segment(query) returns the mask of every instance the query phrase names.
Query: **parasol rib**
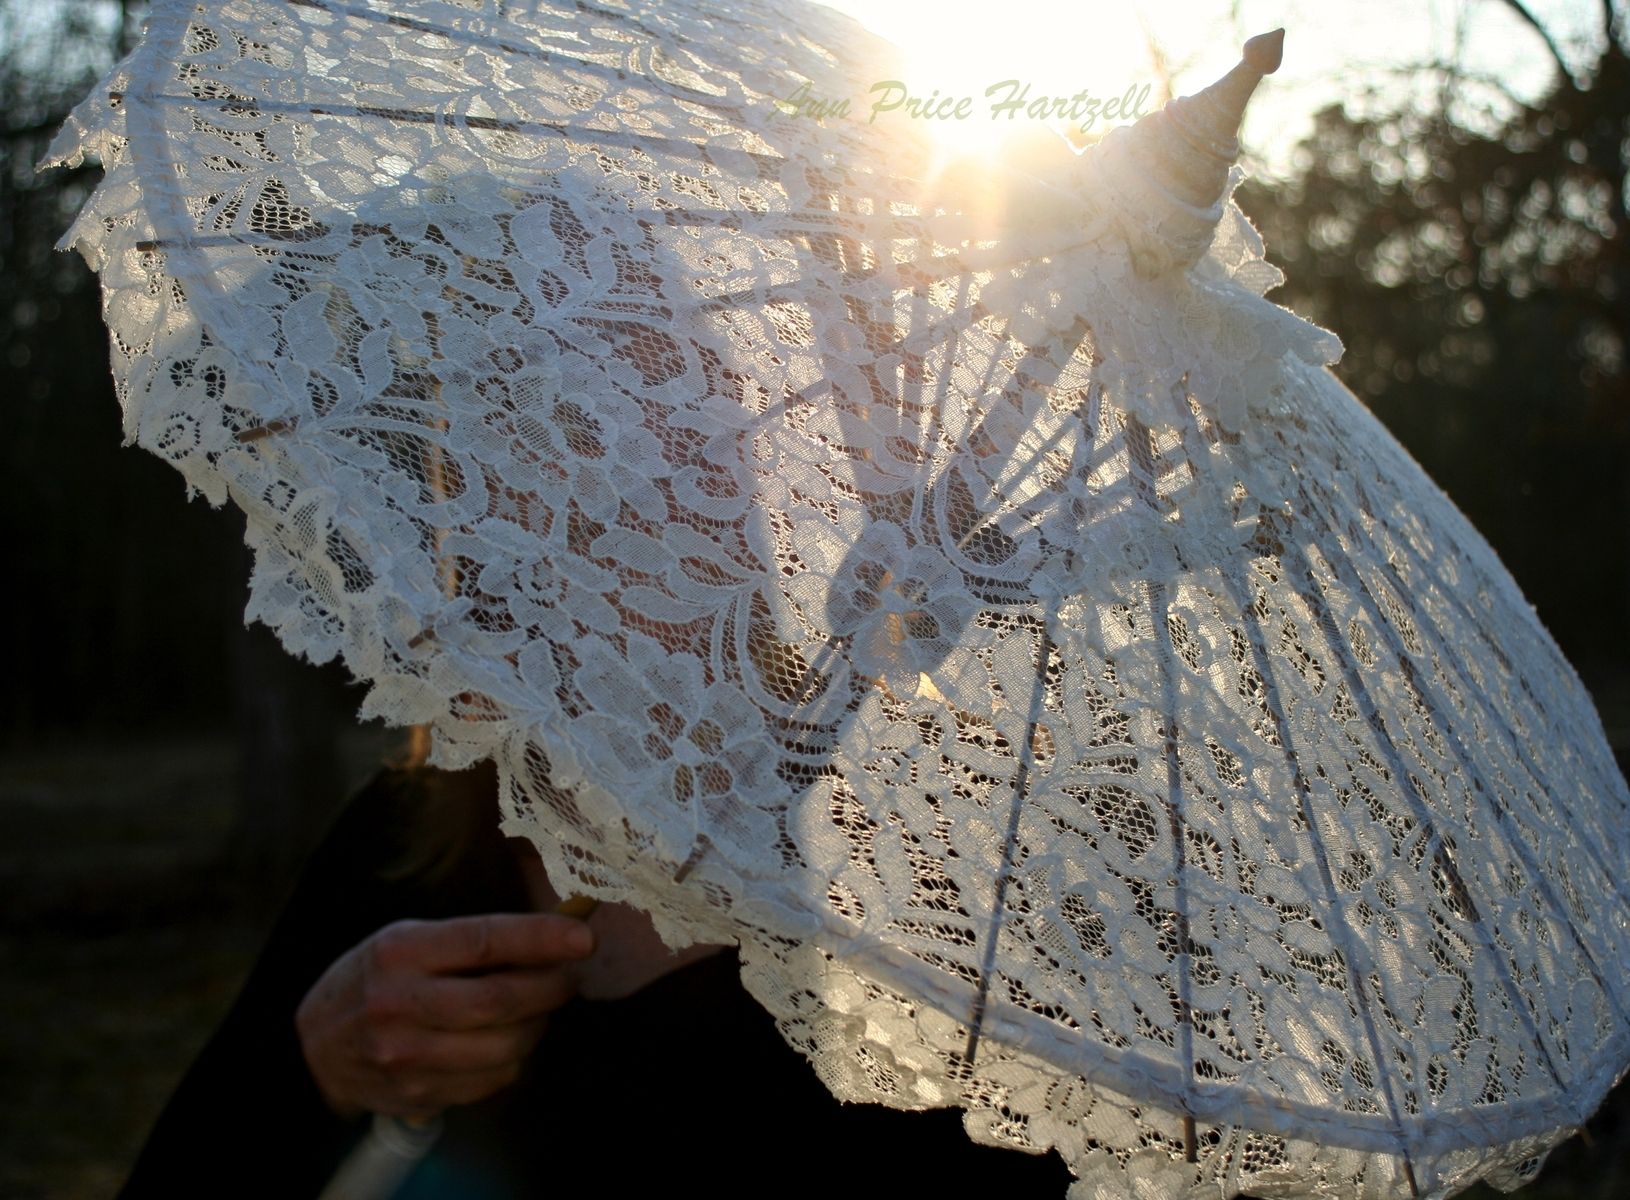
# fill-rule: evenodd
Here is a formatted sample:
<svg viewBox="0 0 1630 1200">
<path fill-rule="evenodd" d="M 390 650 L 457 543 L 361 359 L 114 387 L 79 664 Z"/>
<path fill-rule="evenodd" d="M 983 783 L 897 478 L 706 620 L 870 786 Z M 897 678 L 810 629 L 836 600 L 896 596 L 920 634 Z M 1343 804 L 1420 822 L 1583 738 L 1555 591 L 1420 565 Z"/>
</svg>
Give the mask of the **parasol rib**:
<svg viewBox="0 0 1630 1200">
<path fill-rule="evenodd" d="M 1394 654 L 1404 663 L 1411 657 L 1389 621 L 1384 619 L 1379 600 L 1338 536 L 1330 540 L 1336 556 L 1324 555 L 1339 578 L 1362 597 L 1373 622 L 1384 633 Z M 1540 793 L 1546 792 L 1542 774 L 1529 753 L 1525 739 L 1512 729 L 1504 714 L 1485 700 L 1483 687 L 1470 685 L 1464 691 L 1477 700 L 1481 712 L 1499 726 L 1505 740 Z M 1600 881 L 1610 888 L 1622 903 L 1630 905 L 1621 880 L 1601 858 L 1601 850 L 1595 839 L 1581 839 L 1587 855 L 1600 872 Z M 1457 664 L 1462 658 L 1445 645 L 1435 627 L 1429 621 L 1424 627 L 1439 652 L 1436 661 Z M 1452 589 L 1440 586 L 1439 594 L 1456 607 L 1466 622 L 1487 637 L 1481 622 L 1475 620 Z M 1506 831 L 1508 839 L 1525 857 L 1525 865 L 1533 872 L 1532 844 L 1518 831 Z M 1439 720 L 1439 727 L 1447 730 L 1470 761 L 1476 753 L 1467 747 L 1455 721 Z M 1405 679 L 1420 702 L 1436 717 L 1438 708 L 1409 675 Z M 1304 502 L 1320 511 L 1328 524 L 1332 521 L 1327 508 L 1307 489 L 1301 491 Z M 1515 819 L 1503 804 L 1490 804 L 1494 817 L 1502 827 Z M 1568 916 L 1557 897 L 1547 896 L 1557 916 Z M 1551 827 L 1546 834 L 1557 837 L 1562 832 Z M 1477 683 L 1462 674 L 1461 679 L 1469 685 Z M 1468 777 L 1481 785 L 1475 773 Z M 1572 920 L 1567 920 L 1568 927 L 1574 928 Z"/>
<path fill-rule="evenodd" d="M 292 6 L 324 11 L 361 21 L 386 24 L 416 32 L 439 35 L 451 40 L 499 51 L 504 54 L 537 59 L 551 63 L 564 61 L 580 66 L 615 74 L 620 80 L 628 74 L 625 69 L 578 58 L 562 51 L 514 44 L 457 26 L 435 25 L 398 14 L 320 0 L 285 0 Z M 604 9 L 578 0 L 578 8 L 634 29 L 656 41 L 661 41 L 661 35 L 625 12 Z M 660 87 L 683 93 L 711 107 L 718 104 L 718 98 L 674 85 L 648 75 L 640 77 Z"/>
<path fill-rule="evenodd" d="M 1183 1119 L 1185 1160 L 1192 1163 L 1198 1160 L 1192 1098 L 1195 1067 L 1192 988 L 1191 935 L 1186 868 L 1186 828 L 1183 816 L 1183 794 L 1177 748 L 1178 720 L 1174 681 L 1176 652 L 1171 642 L 1170 618 L 1165 583 L 1156 581 L 1150 585 L 1153 626 L 1160 643 L 1162 708 L 1164 713 L 1162 734 L 1167 788 L 1167 816 L 1173 851 L 1174 889 L 1177 911 L 1178 1019 L 1181 1055 L 1188 1076 Z M 1146 438 L 1150 432 L 1140 426 L 1128 425 L 1128 441 L 1136 429 Z M 1132 460 L 1142 462 L 1136 454 Z"/>
<path fill-rule="evenodd" d="M 571 124 L 533 119 L 523 120 L 435 110 L 394 108 L 374 105 L 329 103 L 303 104 L 258 97 L 249 101 L 164 92 L 110 93 L 137 102 L 158 101 L 206 110 L 213 108 L 225 115 L 248 113 L 350 120 L 365 118 L 404 124 L 529 135 L 544 134 L 593 144 L 661 151 L 690 161 L 708 161 L 694 144 L 655 135 L 616 130 L 600 130 Z M 759 152 L 734 150 L 730 153 L 766 166 L 785 167 L 787 160 Z"/>
<path fill-rule="evenodd" d="M 1041 623 L 1037 666 L 1025 735 L 1020 747 L 1019 758 L 1004 836 L 990 921 L 969 1022 L 969 1033 L 962 1057 L 963 1066 L 971 1075 L 982 1031 L 1001 929 L 1006 913 L 1006 898 L 1010 883 L 1024 802 L 1028 794 L 1029 777 L 1033 768 L 1035 740 L 1044 701 L 1043 681 L 1053 655 L 1049 618 L 1044 616 Z"/>
<path fill-rule="evenodd" d="M 1505 715 L 1487 703 L 1482 686 L 1474 686 L 1468 689 L 1479 701 L 1483 712 L 1497 723 L 1526 772 L 1542 794 L 1546 791 L 1541 770 L 1534 761 L 1527 745 L 1528 738 L 1513 728 Z M 1600 859 L 1600 843 L 1595 839 L 1581 839 L 1589 855 L 1597 865 L 1603 881 L 1612 887 L 1621 902 L 1630 905 L 1630 895 L 1625 892 L 1620 874 Z M 1492 651 L 1497 649 L 1478 619 L 1451 589 L 1440 588 L 1439 593 L 1450 603 L 1465 622 L 1477 625 L 1479 634 Z M 1605 792 L 1612 793 L 1612 783 L 1602 771 L 1600 762 L 1593 759 L 1588 764 L 1591 779 Z M 1534 708 L 1551 721 L 1548 707 L 1535 700 Z M 1563 732 L 1552 723 L 1549 732 L 1561 743 Z M 1519 676 L 1519 686 L 1533 700 L 1528 682 Z M 1432 635 L 1440 650 L 1449 650 L 1434 631 Z M 1475 685 L 1476 681 L 1462 674 L 1463 681 Z M 1373 595 L 1373 591 L 1360 579 L 1367 594 Z M 1458 656 L 1446 655 L 1449 662 L 1458 662 Z M 1560 832 L 1553 826 L 1547 831 L 1554 834 Z"/>
<path fill-rule="evenodd" d="M 1505 715 L 1485 699 L 1486 688 L 1460 668 L 1464 655 L 1450 652 L 1434 625 L 1427 623 L 1426 629 L 1442 653 L 1439 659 L 1454 664 L 1464 682 L 1473 685 L 1464 690 L 1478 702 L 1484 714 L 1495 722 L 1537 786 L 1544 792 L 1543 775 L 1528 751 L 1527 738 L 1519 735 Z M 1497 661 L 1504 662 L 1507 656 L 1491 637 L 1487 621 L 1469 610 L 1458 590 L 1444 582 L 1430 558 L 1412 554 L 1414 565 L 1430 579 L 1436 596 L 1454 609 L 1463 627 L 1472 630 Z M 1583 844 L 1622 903 L 1630 905 L 1630 894 L 1625 893 L 1620 876 L 1600 860 L 1599 839 L 1585 838 Z M 1534 702 L 1534 709 L 1550 724 L 1550 731 L 1559 745 L 1567 745 L 1563 730 L 1557 726 L 1549 708 L 1533 697 L 1527 680 L 1519 674 L 1519 683 L 1525 695 Z M 1606 777 L 1600 761 L 1593 757 L 1588 763 L 1591 779 L 1610 797 L 1621 790 L 1617 781 Z M 1311 503 L 1323 513 L 1333 530 L 1338 528 L 1322 490 L 1316 486 L 1306 489 Z M 1357 563 L 1343 550 L 1356 586 L 1374 599 L 1374 588 L 1366 581 Z M 1395 592 L 1403 596 L 1411 589 L 1399 578 L 1397 565 L 1389 560 L 1383 568 Z M 1372 468 L 1381 472 L 1383 466 L 1371 459 Z M 1338 532 L 1337 544 L 1344 546 Z M 1553 827 L 1551 833 L 1561 833 Z"/>
<path fill-rule="evenodd" d="M 1322 588 L 1299 547 L 1294 548 L 1301 570 L 1317 593 L 1317 603 L 1309 605 L 1364 719 L 1382 734 L 1375 740 L 1387 759 L 1401 793 L 1407 798 L 1435 853 L 1449 856 L 1434 814 L 1420 794 L 1413 777 L 1405 767 L 1389 734 L 1385 733 L 1385 721 L 1335 631 L 1329 628 L 1329 607 Z M 1488 949 L 1504 986 L 1515 1003 L 1515 1009 L 1530 1029 L 1552 1075 L 1560 1085 L 1562 1081 L 1544 1039 L 1533 1025 L 1528 1005 L 1509 974 L 1509 965 L 1484 922 L 1473 918 L 1472 923 L 1480 932 L 1480 939 Z M 1561 920 L 1584 959 L 1593 979 L 1624 1022 L 1630 1019 L 1615 992 L 1608 986 L 1594 950 L 1584 941 L 1572 920 Z M 1508 835 L 1508 839 L 1532 877 L 1537 881 L 1554 912 L 1565 917 L 1566 911 L 1554 890 L 1547 872 L 1536 862 L 1524 838 Z M 1371 618 L 1385 633 L 1396 654 L 1406 653 L 1390 624 L 1372 606 Z M 1499 805 L 1492 805 L 1498 822 L 1504 824 Z M 1365 591 L 1366 603 L 1373 606 L 1373 598 Z"/>
<path fill-rule="evenodd" d="M 1558 1095 L 1563 1096 L 1569 1091 L 1535 1022 L 1531 999 L 1516 985 L 1504 953 L 1493 939 L 1493 935 L 1477 914 L 1477 910 L 1458 875 L 1454 879 L 1472 912 L 1472 921 L 1480 932 L 1480 940 L 1490 953 L 1504 989 L 1513 1003 L 1513 1007 L 1537 1046 L 1553 1081 L 1558 1084 Z M 1343 669 L 1343 675 L 1356 703 L 1363 709 L 1363 717 L 1377 729 L 1384 729 L 1382 718 L 1344 644 L 1328 627 L 1330 604 L 1306 557 L 1297 545 L 1296 552 L 1301 560 L 1302 571 L 1319 593 L 1319 607 L 1314 610 L 1321 633 Z M 1399 655 L 1400 662 L 1408 662 L 1408 652 L 1391 623 L 1387 621 L 1366 582 L 1358 576 L 1358 568 L 1337 540 L 1338 561 L 1327 560 L 1339 577 L 1344 576 L 1363 600 L 1372 622 L 1384 632 L 1395 655 Z M 1412 777 L 1405 770 L 1389 737 L 1380 737 L 1376 740 L 1389 758 L 1390 770 L 1402 781 L 1416 811 L 1416 817 L 1440 853 L 1446 855 L 1452 870 L 1452 857 L 1436 827 L 1436 820 L 1415 788 Z M 1554 912 L 1565 918 L 1566 910 L 1550 885 L 1549 874 L 1535 862 L 1526 840 L 1522 836 L 1504 829 L 1507 820 L 1503 805 L 1489 804 L 1497 822 L 1506 834 L 1506 841 L 1516 850 L 1530 874 L 1539 883 Z M 1563 920 L 1584 959 L 1594 981 L 1623 1017 L 1623 1009 L 1607 984 L 1596 956 L 1581 938 L 1573 921 Z M 1475 760 L 1475 756 L 1465 745 L 1451 722 L 1437 722 L 1446 729 L 1459 746 L 1465 764 Z M 1434 706 L 1411 680 L 1407 680 L 1410 689 L 1429 714 L 1434 714 Z M 1513 745 L 1530 771 L 1522 743 L 1512 730 L 1506 729 Z M 1303 503 L 1319 509 L 1305 489 L 1301 493 Z M 1333 528 L 1328 513 L 1321 510 L 1328 528 Z M 1482 691 L 1473 688 L 1474 695 L 1482 696 Z M 1576 1120 L 1583 1120 L 1583 1114 L 1575 1114 Z M 1440 644 L 1438 649 L 1448 649 Z M 1449 660 L 1454 660 L 1454 655 L 1449 655 Z"/>
<path fill-rule="evenodd" d="M 1408 534 L 1392 529 L 1383 517 L 1375 516 L 1375 520 L 1401 543 L 1400 550 L 1409 554 L 1412 565 L 1430 579 L 1435 597 L 1455 609 L 1456 614 L 1499 663 L 1507 664 L 1507 655 L 1491 637 L 1487 620 L 1470 611 L 1456 588 L 1443 581 L 1430 558 L 1419 554 L 1410 547 Z M 1322 513 L 1342 553 L 1342 561 L 1348 564 L 1344 581 L 1371 600 L 1371 611 L 1379 617 L 1380 598 L 1374 585 L 1366 578 L 1362 568 L 1345 549 L 1345 542 L 1322 488 L 1304 481 L 1301 494 L 1305 502 Z M 1485 684 L 1459 668 L 1459 679 L 1468 686 L 1463 690 L 1480 704 L 1482 712 L 1500 726 L 1512 751 L 1520 757 L 1527 772 L 1543 790 L 1542 774 L 1528 753 L 1525 736 L 1519 736 L 1503 713 L 1484 700 Z M 1388 587 L 1396 602 L 1403 605 L 1417 589 L 1400 577 L 1398 562 L 1391 555 L 1379 570 L 1381 587 Z M 1434 658 L 1435 665 L 1454 664 L 1458 669 L 1465 655 L 1452 652 L 1432 622 L 1423 627 L 1441 653 Z M 1519 685 L 1538 713 L 1552 721 L 1550 709 L 1533 696 L 1527 680 L 1519 674 Z M 1589 764 L 1593 781 L 1604 785 L 1605 792 L 1617 792 L 1616 782 L 1600 772 L 1600 764 L 1593 759 Z M 1394 636 L 1393 643 L 1403 662 L 1410 656 Z M 1372 459 L 1370 465 L 1375 472 L 1385 473 L 1383 465 Z M 1611 880 L 1613 873 L 1603 868 L 1604 876 Z M 1551 731 L 1560 738 L 1561 731 L 1553 725 Z M 1331 562 L 1332 569 L 1339 570 L 1339 563 Z"/>
<path fill-rule="evenodd" d="M 1349 924 L 1340 901 L 1321 830 L 1310 807 L 1311 785 L 1302 769 L 1293 734 L 1280 693 L 1272 658 L 1266 650 L 1267 642 L 1253 603 L 1238 593 L 1233 580 L 1227 580 L 1231 597 L 1239 609 L 1255 668 L 1262 681 L 1266 702 L 1282 747 L 1285 764 L 1294 782 L 1298 808 L 1314 851 L 1314 859 L 1326 897 L 1325 915 L 1338 939 L 1346 967 L 1349 990 L 1356 999 L 1372 1060 L 1377 1064 L 1377 1074 L 1395 1142 L 1396 1153 L 1401 1157 L 1412 1196 L 1419 1197 L 1413 1164 L 1414 1156 L 1390 1075 L 1379 1069 L 1385 1057 L 1371 997 L 1359 967 L 1361 943 Z"/>
<path fill-rule="evenodd" d="M 1033 684 L 1028 724 L 1022 744 L 1004 841 L 990 926 L 969 1022 L 969 1032 L 962 1056 L 963 1069 L 972 1070 L 985 1018 L 990 982 L 994 975 L 998 936 L 1003 918 L 1023 803 L 1027 795 L 1029 777 L 1033 764 L 1036 735 L 1044 702 L 1043 681 L 1054 653 L 1050 625 L 1056 615 L 1056 611 L 1043 615 L 1036 674 Z M 958 542 L 958 549 L 964 549 L 989 522 L 988 514 L 973 522 Z M 919 515 L 923 496 L 935 489 L 931 486 L 919 491 L 914 499 L 915 515 Z M 994 361 L 987 368 L 985 379 L 988 383 L 995 373 Z M 1055 441 L 1063 436 L 1062 428 L 1053 435 Z M 942 394 L 947 384 L 941 381 Z"/>
<path fill-rule="evenodd" d="M 1375 742 L 1385 757 L 1400 790 L 1409 801 L 1417 822 L 1426 836 L 1429 852 L 1453 866 L 1453 858 L 1438 829 L 1438 819 L 1420 794 L 1412 775 L 1406 768 L 1376 706 L 1354 663 L 1330 627 L 1329 604 L 1301 549 L 1286 541 L 1287 550 L 1298 558 L 1301 571 L 1317 592 L 1317 597 L 1303 595 L 1353 697 L 1362 717 L 1379 732 Z M 1509 1001 L 1533 1039 L 1549 1073 L 1565 1094 L 1566 1088 L 1543 1036 L 1535 1025 L 1527 1001 L 1513 979 L 1504 953 L 1494 941 L 1491 930 L 1474 905 L 1470 905 L 1469 923 L 1478 931 L 1478 939 L 1488 952 Z M 1590 951 L 1580 941 L 1580 946 L 1600 984 L 1599 975 Z M 1459 896 L 1470 902 L 1471 897 L 1455 873 Z"/>
</svg>

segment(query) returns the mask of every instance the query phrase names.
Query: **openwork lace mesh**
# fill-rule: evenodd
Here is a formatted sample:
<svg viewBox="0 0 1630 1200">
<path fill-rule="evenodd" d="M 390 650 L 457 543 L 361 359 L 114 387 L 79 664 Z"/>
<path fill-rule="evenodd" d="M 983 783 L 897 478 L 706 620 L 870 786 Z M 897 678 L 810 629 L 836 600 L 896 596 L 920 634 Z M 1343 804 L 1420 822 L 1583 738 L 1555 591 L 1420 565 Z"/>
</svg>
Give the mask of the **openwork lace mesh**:
<svg viewBox="0 0 1630 1200">
<path fill-rule="evenodd" d="M 108 174 L 67 239 L 101 271 L 126 430 L 209 498 L 243 507 L 256 556 L 250 612 L 311 660 L 339 658 L 372 685 L 367 714 L 433 726 L 442 763 L 498 760 L 508 829 L 534 839 L 558 887 L 647 906 L 671 940 L 741 940 L 746 982 L 839 1096 L 907 1107 L 963 1105 L 974 1138 L 1064 1154 L 1083 1197 L 1443 1195 L 1485 1174 L 1513 1184 L 1593 1108 L 1627 1059 L 1627 797 L 1587 695 L 1487 545 L 1328 370 L 1336 340 L 1261 298 L 1278 278 L 1232 203 L 1199 264 L 1167 269 L 1147 251 L 1194 234 L 1104 154 L 998 179 L 994 211 L 932 194 L 928 155 L 903 126 L 792 117 L 772 103 L 810 79 L 814 95 L 859 98 L 890 71 L 880 45 L 821 8 L 612 4 L 520 11 L 510 4 L 158 3 L 145 42 L 75 114 L 57 153 L 101 156 Z"/>
</svg>

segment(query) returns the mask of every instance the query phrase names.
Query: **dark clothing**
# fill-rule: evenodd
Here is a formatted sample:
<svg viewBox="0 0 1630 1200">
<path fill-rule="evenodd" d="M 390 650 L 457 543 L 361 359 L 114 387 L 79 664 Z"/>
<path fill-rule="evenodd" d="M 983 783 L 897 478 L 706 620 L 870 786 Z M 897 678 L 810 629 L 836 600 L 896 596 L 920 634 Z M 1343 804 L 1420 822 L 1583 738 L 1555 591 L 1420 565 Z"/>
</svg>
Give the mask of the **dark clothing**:
<svg viewBox="0 0 1630 1200">
<path fill-rule="evenodd" d="M 574 1001 L 553 1015 L 521 1084 L 482 1103 L 449 1111 L 444 1134 L 400 1195 L 475 1199 L 558 1196 L 566 1183 L 611 1195 L 692 1186 L 716 1196 L 965 1196 L 993 1188 L 1010 1197 L 1062 1197 L 1070 1178 L 1058 1156 L 1036 1157 L 970 1143 L 954 1110 L 911 1113 L 836 1102 L 741 986 L 735 954 L 722 954 L 679 969 L 620 1001 Z M 366 1126 L 332 1116 L 305 1067 L 293 1015 L 309 987 L 338 957 L 388 923 L 408 916 L 427 919 L 529 908 L 520 868 L 494 823 L 438 883 L 386 879 L 380 869 L 399 858 L 416 814 L 414 790 L 401 774 L 384 773 L 357 795 L 312 859 L 235 1005 L 171 1098 L 121 1195 L 133 1199 L 191 1194 L 201 1185 L 220 1195 L 313 1198 Z"/>
</svg>

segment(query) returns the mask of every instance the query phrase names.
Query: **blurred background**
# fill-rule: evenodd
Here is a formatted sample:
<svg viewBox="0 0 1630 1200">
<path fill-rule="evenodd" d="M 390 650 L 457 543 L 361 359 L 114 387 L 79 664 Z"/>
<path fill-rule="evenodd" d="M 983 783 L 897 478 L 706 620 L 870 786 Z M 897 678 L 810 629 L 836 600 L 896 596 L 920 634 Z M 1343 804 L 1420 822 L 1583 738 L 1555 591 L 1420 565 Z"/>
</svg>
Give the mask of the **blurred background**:
<svg viewBox="0 0 1630 1200">
<path fill-rule="evenodd" d="M 0 389 L 15 423 L 0 445 L 0 475 L 13 487 L 13 639 L 0 736 L 0 1079 L 0 1196 L 94 1197 L 114 1191 L 165 1095 L 231 999 L 303 856 L 347 792 L 395 745 L 393 733 L 355 723 L 359 693 L 340 670 L 295 663 L 263 629 L 242 627 L 248 563 L 236 514 L 187 499 L 181 479 L 154 457 L 123 447 L 94 280 L 79 259 L 52 250 L 96 178 L 95 168 L 33 172 L 66 112 L 138 37 L 144 5 L 127 0 L 0 0 Z M 1260 93 L 1245 131 L 1251 179 L 1237 196 L 1289 280 L 1272 298 L 1339 332 L 1348 350 L 1336 373 L 1387 423 L 1493 544 L 1594 695 L 1622 766 L 1630 749 L 1630 255 L 1627 251 L 1630 85 L 1624 5 L 1608 0 L 1329 4 L 959 5 L 877 1 L 854 13 L 920 56 L 922 86 L 972 93 L 1018 75 L 1046 90 L 1046 72 L 1103 97 L 1148 84 L 1151 108 L 1228 70 L 1245 35 L 1287 26 L 1286 67 Z M 1630 1120 L 1621 1094 L 1594 1121 L 1595 1147 L 1567 1143 L 1529 1195 L 1606 1198 L 1630 1195 Z"/>
</svg>

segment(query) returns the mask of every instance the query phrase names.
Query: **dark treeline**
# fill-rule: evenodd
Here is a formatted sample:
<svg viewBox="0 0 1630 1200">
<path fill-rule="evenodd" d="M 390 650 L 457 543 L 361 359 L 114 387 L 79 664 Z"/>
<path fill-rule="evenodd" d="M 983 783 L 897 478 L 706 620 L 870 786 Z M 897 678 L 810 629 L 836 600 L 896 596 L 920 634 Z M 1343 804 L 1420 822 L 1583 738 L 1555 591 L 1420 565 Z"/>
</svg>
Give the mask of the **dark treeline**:
<svg viewBox="0 0 1630 1200">
<path fill-rule="evenodd" d="M 1501 120 L 1458 98 L 1489 92 L 1490 83 L 1444 74 L 1444 102 L 1432 110 L 1378 111 L 1356 118 L 1339 107 L 1324 110 L 1298 156 L 1299 173 L 1285 182 L 1246 185 L 1239 196 L 1289 280 L 1274 298 L 1340 333 L 1348 352 L 1336 371 L 1402 440 L 1494 546 L 1588 685 L 1620 695 L 1630 662 L 1630 420 L 1630 264 L 1625 187 L 1630 126 L 1630 65 L 1619 26 L 1599 30 L 1602 48 L 1595 61 L 1573 73 L 1540 28 L 1532 31 L 1556 57 L 1556 85 L 1538 103 L 1512 105 Z M 1456 112 L 1479 117 L 1477 132 L 1453 118 Z"/>
<path fill-rule="evenodd" d="M 50 5 L 0 0 L 0 356 L 0 390 L 12 417 L 11 435 L 0 441 L 0 468 L 15 506 L 11 593 L 18 618 L 3 703 L 5 743 L 16 750 L 54 743 L 68 749 L 87 735 L 113 741 L 191 734 L 234 737 L 239 747 L 238 817 L 227 869 L 251 904 L 274 902 L 291 866 L 320 828 L 343 789 L 334 737 L 359 700 L 336 665 L 318 672 L 283 655 L 268 630 L 242 626 L 249 561 L 238 513 L 187 500 L 179 474 L 152 455 L 122 447 L 121 411 L 112 385 L 97 282 L 79 257 L 54 250 L 99 175 L 93 164 L 39 173 L 35 169 L 67 114 L 138 37 L 143 6 L 128 0 L 74 0 Z"/>
</svg>

